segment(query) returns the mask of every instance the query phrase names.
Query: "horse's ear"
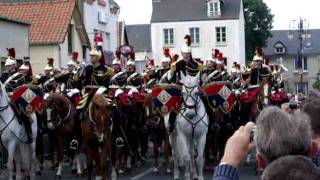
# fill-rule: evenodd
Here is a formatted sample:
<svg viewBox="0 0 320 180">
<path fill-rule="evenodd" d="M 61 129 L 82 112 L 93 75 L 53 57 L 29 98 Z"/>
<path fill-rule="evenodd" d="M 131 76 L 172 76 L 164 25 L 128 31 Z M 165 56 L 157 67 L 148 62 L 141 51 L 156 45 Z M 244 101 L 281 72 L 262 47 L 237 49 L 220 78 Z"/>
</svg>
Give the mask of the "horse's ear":
<svg viewBox="0 0 320 180">
<path fill-rule="evenodd" d="M 182 83 L 183 84 L 186 78 L 183 72 L 181 70 L 180 73 L 180 78 L 181 76 L 180 83 Z"/>
</svg>

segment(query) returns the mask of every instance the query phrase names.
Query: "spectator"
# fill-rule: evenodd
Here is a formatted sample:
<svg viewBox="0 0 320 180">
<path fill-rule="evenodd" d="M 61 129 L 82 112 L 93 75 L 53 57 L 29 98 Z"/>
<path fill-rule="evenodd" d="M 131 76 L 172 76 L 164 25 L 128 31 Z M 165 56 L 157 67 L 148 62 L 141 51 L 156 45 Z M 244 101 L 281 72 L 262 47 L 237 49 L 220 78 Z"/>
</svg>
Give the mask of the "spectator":
<svg viewBox="0 0 320 180">
<path fill-rule="evenodd" d="M 291 115 L 276 107 L 271 106 L 263 110 L 257 118 L 256 131 L 254 140 L 257 150 L 257 154 L 256 156 L 258 163 L 260 169 L 265 169 L 268 164 L 280 157 L 288 155 L 298 155 L 309 156 L 311 148 L 311 128 L 309 118 L 304 113 L 296 112 Z M 214 179 L 218 180 L 231 179 L 238 179 L 239 177 L 237 169 L 239 166 L 241 159 L 246 156 L 252 146 L 250 143 L 250 135 L 253 124 L 249 123 L 245 126 L 239 128 L 231 138 L 227 141 L 225 152 L 220 164 L 215 171 Z"/>
<path fill-rule="evenodd" d="M 315 154 L 314 161 L 318 167 L 319 165 L 320 167 L 320 117 L 320 98 L 315 96 L 311 96 L 307 101 L 303 103 L 302 110 L 304 112 L 308 115 L 309 115 L 311 123 L 311 127 L 313 132 L 312 139 L 315 144 L 315 149 L 316 147 L 317 151 Z"/>
<path fill-rule="evenodd" d="M 281 157 L 274 161 L 270 164 L 268 166 L 265 170 L 262 175 L 262 180 L 316 180 L 320 179 L 320 175 L 319 170 L 312 162 L 311 160 L 304 156 L 283 156 L 285 157 Z"/>
<path fill-rule="evenodd" d="M 257 153 L 256 157 L 260 168 L 264 169 L 267 164 L 278 158 L 282 156 L 289 155 L 303 155 L 307 156 L 310 154 L 311 146 L 311 128 L 309 118 L 305 114 L 300 112 L 296 112 L 291 115 L 283 111 L 277 107 L 268 107 L 260 113 L 257 119 L 257 129 L 255 137 L 255 142 L 257 149 Z"/>
</svg>

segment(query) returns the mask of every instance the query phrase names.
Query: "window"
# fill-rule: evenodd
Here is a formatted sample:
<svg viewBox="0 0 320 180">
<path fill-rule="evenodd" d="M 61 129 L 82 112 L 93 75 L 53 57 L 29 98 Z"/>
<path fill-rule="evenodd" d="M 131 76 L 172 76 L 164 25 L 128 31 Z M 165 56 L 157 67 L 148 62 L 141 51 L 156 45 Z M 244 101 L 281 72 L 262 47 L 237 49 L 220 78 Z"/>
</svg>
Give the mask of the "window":
<svg viewBox="0 0 320 180">
<path fill-rule="evenodd" d="M 307 72 L 308 70 L 308 61 L 307 63 L 308 59 L 307 57 L 303 57 L 302 65 L 304 72 Z M 300 70 L 296 67 L 296 63 L 294 63 L 295 72 L 296 71 Z"/>
<path fill-rule="evenodd" d="M 70 55 L 73 51 L 73 25 L 70 24 L 69 26 L 68 35 L 68 52 Z"/>
<path fill-rule="evenodd" d="M 208 16 L 219 16 L 221 15 L 220 6 L 220 1 L 216 0 L 212 1 L 209 1 L 208 4 L 208 8 L 207 6 L 208 10 Z"/>
<path fill-rule="evenodd" d="M 296 94 L 299 93 L 304 93 L 306 95 L 308 92 L 308 83 L 306 82 L 302 82 L 302 85 L 301 82 L 296 82 L 295 84 L 295 88 Z"/>
<path fill-rule="evenodd" d="M 163 30 L 164 36 L 164 45 L 169 46 L 174 44 L 174 31 L 171 27 L 171 29 L 165 29 Z"/>
<path fill-rule="evenodd" d="M 275 50 L 276 53 L 281 54 L 285 53 L 284 50 L 284 48 L 282 47 L 276 47 Z"/>
<path fill-rule="evenodd" d="M 216 27 L 216 42 L 217 44 L 221 44 L 226 43 L 226 27 Z"/>
<path fill-rule="evenodd" d="M 194 44 L 200 44 L 200 29 L 196 27 L 192 28 L 189 29 L 189 33 L 191 37 L 191 43 Z"/>
</svg>

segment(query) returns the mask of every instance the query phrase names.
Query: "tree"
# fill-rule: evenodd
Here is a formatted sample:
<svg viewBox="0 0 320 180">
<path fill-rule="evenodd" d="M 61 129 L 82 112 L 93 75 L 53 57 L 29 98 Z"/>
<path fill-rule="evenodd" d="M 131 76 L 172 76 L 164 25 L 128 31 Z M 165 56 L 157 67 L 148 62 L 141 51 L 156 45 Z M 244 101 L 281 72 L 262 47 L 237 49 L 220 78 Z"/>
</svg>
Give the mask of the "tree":
<svg viewBox="0 0 320 180">
<path fill-rule="evenodd" d="M 267 43 L 267 39 L 272 36 L 271 32 L 273 20 L 274 15 L 271 14 L 271 10 L 268 7 L 263 1 L 264 0 L 243 0 L 244 9 L 245 23 L 245 30 L 246 36 L 245 40 L 246 52 L 246 58 L 247 60 L 251 60 L 254 56 L 256 47 L 265 47 Z"/>
</svg>

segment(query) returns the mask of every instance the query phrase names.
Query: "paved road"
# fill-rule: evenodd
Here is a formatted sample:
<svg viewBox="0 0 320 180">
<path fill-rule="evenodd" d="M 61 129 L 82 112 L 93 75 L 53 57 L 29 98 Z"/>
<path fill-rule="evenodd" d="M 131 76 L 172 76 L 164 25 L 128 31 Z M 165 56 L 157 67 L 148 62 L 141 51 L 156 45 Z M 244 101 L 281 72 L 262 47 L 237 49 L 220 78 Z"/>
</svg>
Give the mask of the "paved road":
<svg viewBox="0 0 320 180">
<path fill-rule="evenodd" d="M 118 177 L 119 180 L 169 180 L 173 179 L 173 175 L 166 175 L 163 168 L 161 169 L 160 167 L 160 174 L 156 175 L 152 173 L 152 160 L 150 159 L 140 168 L 133 168 L 131 172 L 123 176 Z M 240 169 L 240 180 L 256 180 L 260 179 L 256 175 L 254 171 L 254 166 L 246 166 L 242 165 Z M 62 179 L 71 180 L 83 180 L 86 178 L 78 178 L 73 175 L 69 166 L 69 163 L 64 165 L 64 167 Z M 48 170 L 48 167 L 45 167 L 45 169 L 42 175 L 37 177 L 36 180 L 52 180 L 56 179 L 54 177 L 55 171 L 51 170 Z M 3 169 L 0 173 L 0 180 L 7 180 L 7 174 Z M 211 180 L 212 178 L 212 172 L 210 173 L 205 173 L 205 180 Z"/>
</svg>

